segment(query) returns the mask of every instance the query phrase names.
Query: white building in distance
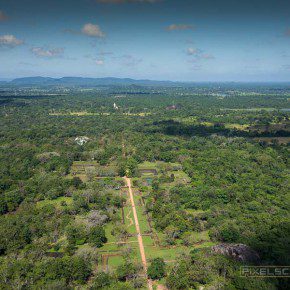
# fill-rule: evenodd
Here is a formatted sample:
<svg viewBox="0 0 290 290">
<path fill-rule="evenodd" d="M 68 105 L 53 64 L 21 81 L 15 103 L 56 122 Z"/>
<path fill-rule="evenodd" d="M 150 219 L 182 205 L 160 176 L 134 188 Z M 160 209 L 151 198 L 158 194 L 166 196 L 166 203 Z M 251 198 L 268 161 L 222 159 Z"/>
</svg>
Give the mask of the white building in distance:
<svg viewBox="0 0 290 290">
<path fill-rule="evenodd" d="M 81 146 L 85 144 L 89 141 L 89 138 L 85 136 L 81 136 L 83 137 L 76 137 L 75 140 L 76 143 Z"/>
</svg>

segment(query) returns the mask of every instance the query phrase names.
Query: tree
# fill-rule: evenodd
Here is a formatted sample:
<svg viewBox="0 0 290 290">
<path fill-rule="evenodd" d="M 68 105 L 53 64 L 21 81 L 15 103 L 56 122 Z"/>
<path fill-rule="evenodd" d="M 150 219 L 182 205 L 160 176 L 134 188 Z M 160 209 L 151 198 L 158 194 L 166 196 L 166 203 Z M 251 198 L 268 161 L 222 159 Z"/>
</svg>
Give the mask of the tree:
<svg viewBox="0 0 290 290">
<path fill-rule="evenodd" d="M 88 242 L 92 244 L 94 246 L 98 247 L 98 248 L 103 246 L 103 244 L 107 242 L 107 239 L 105 235 L 105 231 L 103 227 L 99 226 L 96 226 L 91 228 L 89 233 L 88 236 Z"/>
<path fill-rule="evenodd" d="M 166 236 L 165 235 L 165 240 L 167 243 L 171 245 L 175 243 L 175 241 L 179 236 L 180 232 L 178 228 L 172 225 L 171 225 L 167 227 L 166 227 L 164 231 L 164 232 Z"/>
<path fill-rule="evenodd" d="M 122 281 L 126 281 L 126 279 L 131 278 L 136 274 L 136 268 L 131 262 L 127 261 L 125 261 L 125 263 L 117 267 L 116 273 L 118 280 Z"/>
<path fill-rule="evenodd" d="M 79 245 L 84 243 L 86 239 L 86 236 L 84 227 L 80 226 L 77 226 L 71 225 L 67 227 L 66 231 L 67 239 L 69 243 L 69 244 L 74 245 Z"/>
<path fill-rule="evenodd" d="M 0 200 L 0 215 L 7 213 L 8 209 L 7 204 L 3 195 L 1 193 Z"/>
<path fill-rule="evenodd" d="M 153 259 L 149 267 L 148 268 L 148 276 L 152 279 L 160 279 L 164 277 L 166 272 L 165 271 L 165 263 L 163 258 L 157 258 Z"/>
<path fill-rule="evenodd" d="M 152 187 L 153 191 L 158 191 L 159 189 L 159 183 L 157 179 L 154 179 L 152 182 Z"/>
<path fill-rule="evenodd" d="M 74 176 L 76 177 L 73 177 L 72 182 L 73 186 L 77 189 L 81 188 L 83 184 L 82 180 L 78 177 Z"/>
<path fill-rule="evenodd" d="M 93 247 L 87 245 L 86 247 L 82 247 L 77 250 L 75 254 L 77 256 L 82 258 L 89 263 L 90 262 L 97 264 L 99 259 L 99 255 L 96 249 Z"/>
<path fill-rule="evenodd" d="M 136 289 L 140 289 L 144 288 L 144 286 L 146 283 L 146 281 L 144 277 L 137 276 L 133 278 L 131 282 L 134 288 Z"/>
<path fill-rule="evenodd" d="M 118 164 L 118 173 L 120 176 L 124 176 L 131 177 L 136 176 L 138 172 L 138 162 L 133 158 L 131 157 L 125 160 L 120 160 Z"/>
<path fill-rule="evenodd" d="M 127 158 L 126 165 L 126 176 L 128 177 L 132 177 L 136 175 L 137 173 L 138 168 L 138 164 L 136 160 L 133 158 L 129 158 L 128 160 Z"/>
<path fill-rule="evenodd" d="M 87 216 L 87 219 L 90 226 L 101 226 L 105 224 L 108 219 L 108 216 L 101 213 L 103 212 L 96 210 L 91 210 Z"/>
<path fill-rule="evenodd" d="M 175 265 L 166 279 L 166 284 L 169 289 L 183 290 L 184 289 L 190 289 L 190 280 L 191 278 L 189 270 L 189 266 L 187 262 L 182 260 L 176 265 Z"/>
<path fill-rule="evenodd" d="M 111 285 L 113 281 L 112 277 L 107 273 L 103 272 L 98 272 L 95 276 L 93 280 L 93 285 L 91 289 L 93 290 L 102 289 Z"/>
<path fill-rule="evenodd" d="M 128 230 L 126 226 L 120 223 L 119 223 L 112 229 L 111 234 L 115 236 L 116 236 L 117 239 L 120 240 L 127 238 L 129 233 L 128 234 Z"/>
</svg>

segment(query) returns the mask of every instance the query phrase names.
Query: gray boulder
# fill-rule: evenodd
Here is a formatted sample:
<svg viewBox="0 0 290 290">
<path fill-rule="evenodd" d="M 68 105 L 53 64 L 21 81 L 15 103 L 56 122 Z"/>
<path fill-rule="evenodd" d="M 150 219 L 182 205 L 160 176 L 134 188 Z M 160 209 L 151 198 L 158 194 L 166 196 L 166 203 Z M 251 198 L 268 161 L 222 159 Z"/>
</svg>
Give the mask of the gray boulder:
<svg viewBox="0 0 290 290">
<path fill-rule="evenodd" d="M 212 252 L 228 256 L 238 261 L 251 263 L 255 263 L 259 262 L 260 258 L 257 252 L 256 252 L 248 246 L 244 244 L 221 244 L 212 247 Z"/>
</svg>

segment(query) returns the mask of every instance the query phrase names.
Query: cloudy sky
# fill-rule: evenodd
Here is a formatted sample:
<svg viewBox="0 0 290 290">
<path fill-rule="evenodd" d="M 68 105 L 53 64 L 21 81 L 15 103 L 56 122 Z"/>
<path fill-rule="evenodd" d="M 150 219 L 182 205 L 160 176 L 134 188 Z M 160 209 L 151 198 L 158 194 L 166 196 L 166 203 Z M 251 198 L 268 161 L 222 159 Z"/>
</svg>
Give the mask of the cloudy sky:
<svg viewBox="0 0 290 290">
<path fill-rule="evenodd" d="M 45 0 L 0 0 L 0 79 L 28 76 L 46 76 L 57 77 L 68 76 L 101 77 L 111 76 L 144 79 L 195 81 L 290 81 L 290 0 L 198 0 Z"/>
</svg>

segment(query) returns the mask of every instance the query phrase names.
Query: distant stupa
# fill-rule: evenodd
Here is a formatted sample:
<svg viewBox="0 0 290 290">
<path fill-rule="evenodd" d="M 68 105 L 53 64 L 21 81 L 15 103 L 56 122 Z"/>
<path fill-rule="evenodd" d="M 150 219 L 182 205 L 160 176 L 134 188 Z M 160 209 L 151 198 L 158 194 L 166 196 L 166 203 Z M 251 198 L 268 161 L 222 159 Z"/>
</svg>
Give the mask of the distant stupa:
<svg viewBox="0 0 290 290">
<path fill-rule="evenodd" d="M 116 104 L 115 102 L 113 105 L 115 110 L 118 110 L 119 108 Z"/>
</svg>

